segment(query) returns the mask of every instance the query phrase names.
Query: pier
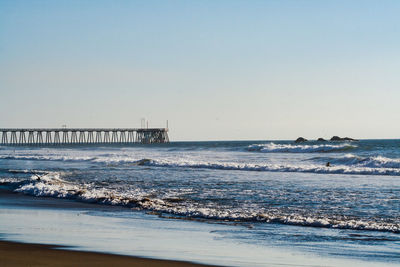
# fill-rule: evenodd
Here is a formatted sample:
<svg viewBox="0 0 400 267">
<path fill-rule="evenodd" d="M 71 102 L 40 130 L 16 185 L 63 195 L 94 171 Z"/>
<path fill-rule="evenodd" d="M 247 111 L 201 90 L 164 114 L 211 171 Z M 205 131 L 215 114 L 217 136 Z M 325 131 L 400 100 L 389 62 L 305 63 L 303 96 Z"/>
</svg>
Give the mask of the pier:
<svg viewBox="0 0 400 267">
<path fill-rule="evenodd" d="M 0 128 L 0 145 L 57 145 L 80 144 L 144 144 L 165 143 L 169 143 L 168 130 L 167 128 Z"/>
</svg>

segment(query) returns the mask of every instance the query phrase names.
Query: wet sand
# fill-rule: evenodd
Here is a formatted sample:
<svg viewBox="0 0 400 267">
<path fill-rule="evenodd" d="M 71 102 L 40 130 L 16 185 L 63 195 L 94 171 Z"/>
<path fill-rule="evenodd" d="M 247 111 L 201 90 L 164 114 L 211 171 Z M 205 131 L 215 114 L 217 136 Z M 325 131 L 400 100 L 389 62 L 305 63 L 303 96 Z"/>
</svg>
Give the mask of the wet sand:
<svg viewBox="0 0 400 267">
<path fill-rule="evenodd" d="M 60 266 L 107 266 L 146 266 L 150 267 L 155 266 L 167 266 L 190 267 L 211 266 L 209 265 L 204 265 L 187 262 L 178 261 L 160 260 L 127 256 L 116 255 L 110 254 L 91 252 L 65 250 L 66 247 L 50 245 L 32 244 L 21 243 L 5 241 L 0 241 L 0 266 Z"/>
</svg>

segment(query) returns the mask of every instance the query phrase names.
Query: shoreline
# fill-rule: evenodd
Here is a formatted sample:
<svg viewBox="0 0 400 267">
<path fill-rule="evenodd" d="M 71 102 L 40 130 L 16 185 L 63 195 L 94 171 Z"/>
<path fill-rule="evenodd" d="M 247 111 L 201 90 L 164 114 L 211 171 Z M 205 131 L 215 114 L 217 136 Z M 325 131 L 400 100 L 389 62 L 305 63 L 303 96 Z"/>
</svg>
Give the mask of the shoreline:
<svg viewBox="0 0 400 267">
<path fill-rule="evenodd" d="M 153 266 L 170 266 L 165 262 L 181 262 L 187 266 L 309 266 L 366 266 L 370 267 L 397 266 L 400 262 L 399 244 L 400 238 L 396 229 L 398 214 L 393 208 L 400 185 L 395 175 L 351 175 L 353 168 L 370 168 L 374 170 L 398 169 L 400 154 L 392 154 L 398 142 L 374 142 L 360 142 L 349 157 L 349 148 L 325 149 L 298 150 L 293 146 L 288 153 L 259 153 L 258 149 L 249 151 L 248 147 L 283 151 L 286 144 L 260 144 L 248 143 L 230 144 L 220 148 L 220 143 L 178 145 L 167 150 L 140 148 L 62 148 L 46 149 L 26 148 L 1 150 L 0 205 L 0 240 L 12 242 L 15 251 L 0 249 L 0 266 L 54 266 L 51 262 L 35 262 L 37 249 L 34 244 L 43 244 L 38 257 L 42 259 L 57 258 L 56 266 L 98 265 L 97 258 L 105 256 L 124 260 L 118 265 L 148 266 L 153 263 L 126 263 L 125 259 L 153 259 L 157 261 Z M 325 168 L 326 161 L 342 167 L 346 173 L 322 175 L 318 173 L 291 172 L 292 168 Z M 259 166 L 264 164 L 289 168 L 284 171 L 238 171 L 230 166 Z M 135 163 L 146 158 L 172 164 L 143 166 Z M 82 258 L 82 251 L 95 255 L 96 262 Z M 61 250 L 64 256 L 53 256 Z M 200 166 L 213 166 L 206 169 Z M 221 170 L 220 166 L 230 167 Z"/>
<path fill-rule="evenodd" d="M 8 266 L 78 266 L 84 263 L 85 266 L 92 266 L 96 267 L 103 266 L 146 266 L 150 267 L 155 266 L 161 266 L 196 267 L 217 266 L 215 265 L 208 265 L 182 261 L 167 260 L 137 257 L 105 253 L 74 250 L 69 250 L 69 247 L 56 245 L 42 244 L 25 243 L 10 241 L 0 240 L 0 265 L 5 267 Z"/>
</svg>

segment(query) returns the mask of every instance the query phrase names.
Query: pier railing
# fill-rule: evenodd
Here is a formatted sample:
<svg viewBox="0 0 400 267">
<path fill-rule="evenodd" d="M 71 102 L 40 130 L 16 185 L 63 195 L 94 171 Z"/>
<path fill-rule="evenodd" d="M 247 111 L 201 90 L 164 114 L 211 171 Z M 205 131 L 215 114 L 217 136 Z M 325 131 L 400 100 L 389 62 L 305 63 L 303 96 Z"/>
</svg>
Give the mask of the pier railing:
<svg viewBox="0 0 400 267">
<path fill-rule="evenodd" d="M 167 128 L 0 128 L 0 145 L 54 145 L 77 144 L 130 144 L 137 143 L 141 144 L 164 143 L 169 143 L 168 130 Z"/>
</svg>

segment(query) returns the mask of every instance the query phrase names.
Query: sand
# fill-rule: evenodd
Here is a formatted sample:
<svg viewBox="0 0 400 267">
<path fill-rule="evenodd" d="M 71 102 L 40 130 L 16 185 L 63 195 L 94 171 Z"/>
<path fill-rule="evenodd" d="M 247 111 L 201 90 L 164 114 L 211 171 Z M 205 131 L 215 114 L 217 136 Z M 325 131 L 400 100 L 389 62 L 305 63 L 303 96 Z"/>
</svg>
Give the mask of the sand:
<svg viewBox="0 0 400 267">
<path fill-rule="evenodd" d="M 182 267 L 186 266 L 190 267 L 203 266 L 209 266 L 187 262 L 152 259 L 117 255 L 92 252 L 77 251 L 65 250 L 65 247 L 51 245 L 33 244 L 20 243 L 5 241 L 0 241 L 0 266 L 4 267 L 9 266 L 94 266 L 98 267 L 103 266 L 146 266 L 150 267 L 155 266 L 173 266 Z"/>
</svg>

